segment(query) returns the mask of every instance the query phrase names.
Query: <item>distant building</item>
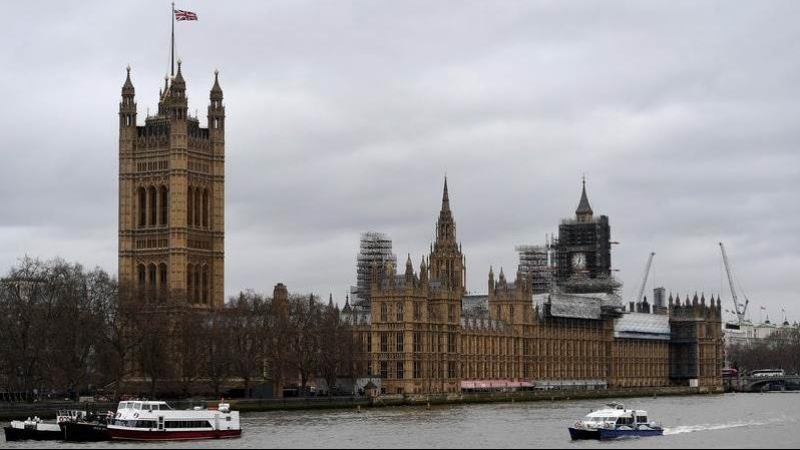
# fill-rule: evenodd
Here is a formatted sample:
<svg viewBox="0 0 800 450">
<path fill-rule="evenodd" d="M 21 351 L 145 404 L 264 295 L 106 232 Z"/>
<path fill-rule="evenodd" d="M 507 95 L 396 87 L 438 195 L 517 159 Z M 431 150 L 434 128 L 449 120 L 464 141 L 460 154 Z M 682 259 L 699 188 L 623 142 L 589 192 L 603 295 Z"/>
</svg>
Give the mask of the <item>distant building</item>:
<svg viewBox="0 0 800 450">
<path fill-rule="evenodd" d="M 383 274 L 371 273 L 371 305 L 344 306 L 341 319 L 354 325 L 354 334 L 364 350 L 358 367 L 365 376 L 381 377 L 381 391 L 392 394 L 453 393 L 485 386 L 531 386 L 537 389 L 560 387 L 645 387 L 694 384 L 706 390 L 721 390 L 722 344 L 719 300 L 672 300 L 661 314 L 649 314 L 649 305 L 634 305 L 628 313 L 615 291 L 619 284 L 610 275 L 609 230 L 607 217 L 594 221 L 584 187 L 576 219 L 562 224 L 558 241 L 559 261 L 569 261 L 558 286 L 549 293 L 533 295 L 533 286 L 520 269 L 513 281 L 507 279 L 502 267 L 497 276 L 490 267 L 486 294 L 465 294 L 465 259 L 458 242 L 445 179 L 442 205 L 436 227 L 435 241 L 428 258 L 421 261 L 417 272 L 409 256 L 403 273 L 398 274 L 392 264 L 387 264 Z"/>
<path fill-rule="evenodd" d="M 191 306 L 202 308 L 220 308 L 224 301 L 224 198 L 225 110 L 222 91 L 216 74 L 210 93 L 206 128 L 200 126 L 199 119 L 189 115 L 185 81 L 179 60 L 177 73 L 171 80 L 167 79 L 160 95 L 156 114 L 145 118 L 144 125 L 138 125 L 135 92 L 130 76 L 130 67 L 123 86 L 119 114 L 119 281 L 127 285 L 178 296 Z"/>
</svg>

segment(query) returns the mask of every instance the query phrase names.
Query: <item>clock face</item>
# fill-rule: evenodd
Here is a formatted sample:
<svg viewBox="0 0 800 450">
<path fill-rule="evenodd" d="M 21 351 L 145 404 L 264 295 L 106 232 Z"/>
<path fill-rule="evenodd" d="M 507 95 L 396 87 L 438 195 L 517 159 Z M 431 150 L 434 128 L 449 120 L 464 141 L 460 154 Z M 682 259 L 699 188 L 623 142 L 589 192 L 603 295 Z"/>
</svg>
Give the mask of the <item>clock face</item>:
<svg viewBox="0 0 800 450">
<path fill-rule="evenodd" d="M 586 267 L 586 258 L 585 254 L 581 253 L 574 253 L 572 256 L 572 268 L 581 270 Z"/>
</svg>

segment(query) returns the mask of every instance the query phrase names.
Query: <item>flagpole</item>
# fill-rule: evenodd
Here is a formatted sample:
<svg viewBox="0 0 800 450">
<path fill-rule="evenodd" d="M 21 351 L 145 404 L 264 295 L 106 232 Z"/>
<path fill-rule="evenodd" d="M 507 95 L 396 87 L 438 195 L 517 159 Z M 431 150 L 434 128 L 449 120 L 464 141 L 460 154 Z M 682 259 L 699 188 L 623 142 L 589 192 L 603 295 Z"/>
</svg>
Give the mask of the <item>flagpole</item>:
<svg viewBox="0 0 800 450">
<path fill-rule="evenodd" d="M 171 41 L 171 74 L 174 78 L 175 69 L 174 58 L 175 42 L 174 29 L 175 17 L 174 2 L 172 2 L 172 9 L 171 20 L 172 24 Z"/>
</svg>

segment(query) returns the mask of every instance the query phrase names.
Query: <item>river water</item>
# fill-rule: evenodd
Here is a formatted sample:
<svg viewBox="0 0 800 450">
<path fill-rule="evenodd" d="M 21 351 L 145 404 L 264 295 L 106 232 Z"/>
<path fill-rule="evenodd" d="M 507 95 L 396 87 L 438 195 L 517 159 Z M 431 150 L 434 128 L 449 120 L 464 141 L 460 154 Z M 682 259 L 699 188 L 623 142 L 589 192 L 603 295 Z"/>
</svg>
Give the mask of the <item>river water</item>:
<svg viewBox="0 0 800 450">
<path fill-rule="evenodd" d="M 157 443 L 132 443 L 110 442 L 73 444 L 54 441 L 0 442 L 0 448 L 206 448 L 559 448 L 581 449 L 590 448 L 800 448 L 800 393 L 776 393 L 734 394 L 618 399 L 628 408 L 647 409 L 651 419 L 661 422 L 666 429 L 664 436 L 606 441 L 571 441 L 566 428 L 591 410 L 603 407 L 603 400 L 549 401 L 419 407 L 393 407 L 340 410 L 280 411 L 241 414 L 243 433 L 242 438 L 229 441 L 204 441 Z"/>
</svg>

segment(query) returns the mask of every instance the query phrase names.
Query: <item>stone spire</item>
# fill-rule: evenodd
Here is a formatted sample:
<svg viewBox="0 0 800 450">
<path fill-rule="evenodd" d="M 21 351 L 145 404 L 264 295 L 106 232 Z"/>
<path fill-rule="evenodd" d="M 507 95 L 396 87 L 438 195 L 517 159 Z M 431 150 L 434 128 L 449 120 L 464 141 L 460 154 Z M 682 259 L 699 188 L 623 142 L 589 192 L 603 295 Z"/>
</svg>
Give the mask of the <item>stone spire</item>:
<svg viewBox="0 0 800 450">
<path fill-rule="evenodd" d="M 445 175 L 443 192 L 442 205 L 442 211 L 450 211 L 449 198 L 448 192 L 447 179 Z"/>
<path fill-rule="evenodd" d="M 593 212 L 588 200 L 586 192 L 585 181 L 585 176 L 582 181 L 582 192 L 580 201 L 577 209 L 576 210 L 576 216 L 579 222 L 590 222 L 593 216 Z"/>
<path fill-rule="evenodd" d="M 135 94 L 135 89 L 131 81 L 130 75 L 131 67 L 127 65 L 126 69 L 127 73 L 126 79 L 123 85 L 122 90 L 122 94 L 123 98 L 128 97 L 134 98 Z"/>
<path fill-rule="evenodd" d="M 219 84 L 218 78 L 219 70 L 214 70 L 215 79 L 214 84 L 210 92 L 210 98 L 212 101 L 217 100 L 223 100 L 223 92 Z"/>
<path fill-rule="evenodd" d="M 428 264 L 432 281 L 440 281 L 443 287 L 463 292 L 465 283 L 464 258 L 456 238 L 456 226 L 450 206 L 447 181 L 445 177 L 442 200 L 442 206 L 436 226 L 436 238 L 431 250 Z"/>
</svg>

